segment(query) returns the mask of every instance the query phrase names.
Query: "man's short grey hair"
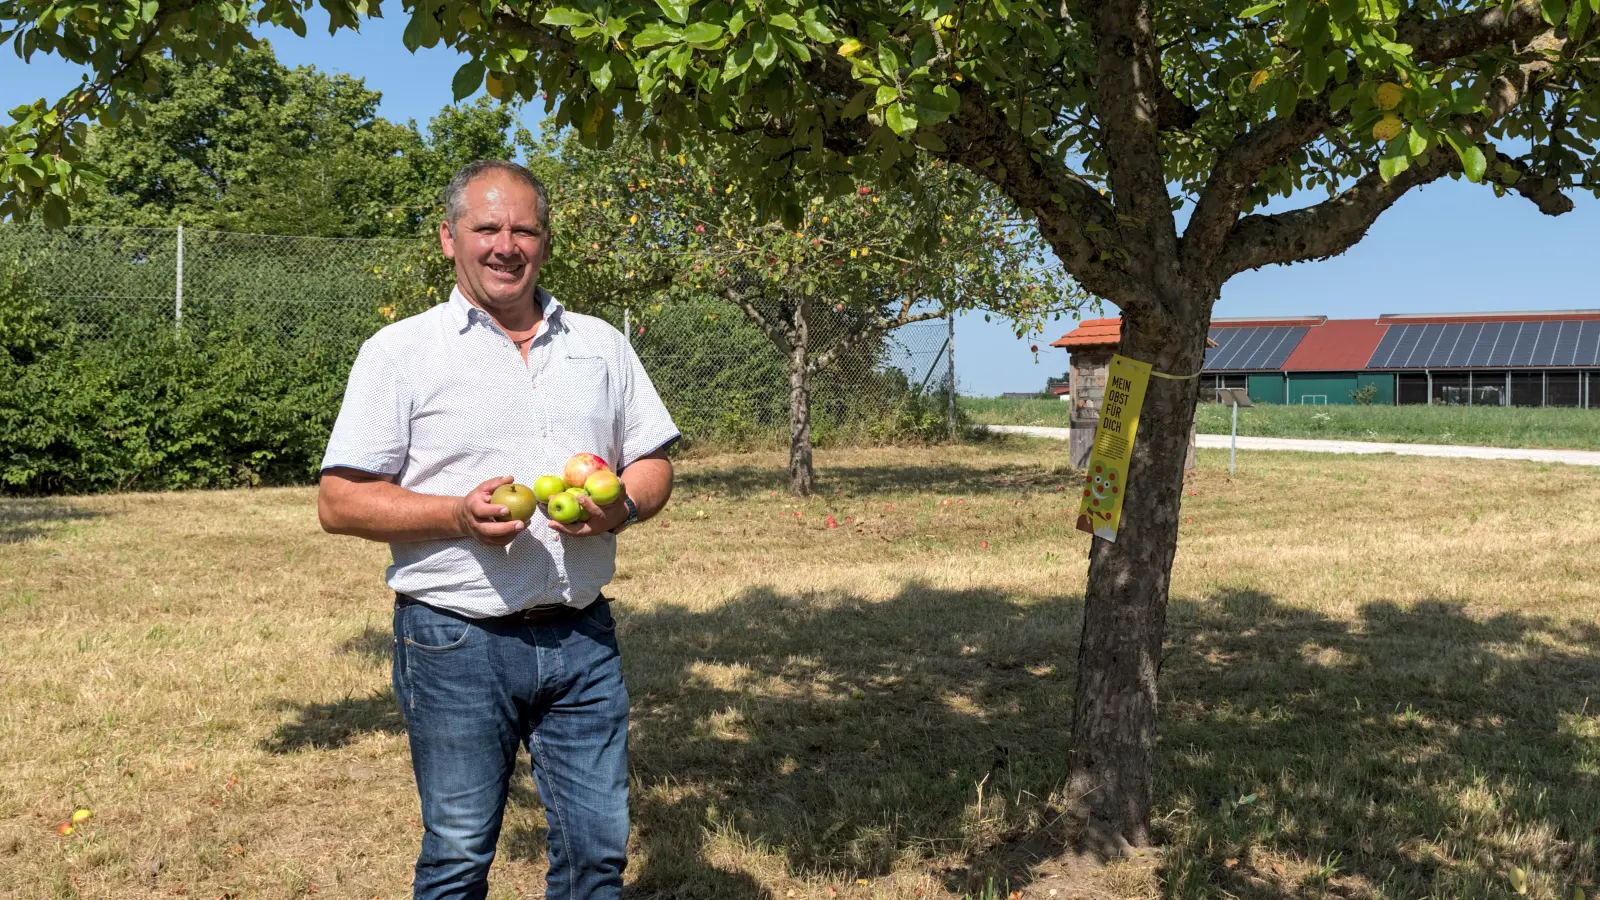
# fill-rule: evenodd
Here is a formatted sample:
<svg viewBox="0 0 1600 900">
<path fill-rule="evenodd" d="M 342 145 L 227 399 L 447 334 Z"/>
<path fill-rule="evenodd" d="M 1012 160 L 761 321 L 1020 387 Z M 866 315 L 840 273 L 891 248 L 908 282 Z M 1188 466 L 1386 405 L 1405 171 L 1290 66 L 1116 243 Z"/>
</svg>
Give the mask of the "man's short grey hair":
<svg viewBox="0 0 1600 900">
<path fill-rule="evenodd" d="M 523 183 L 534 191 L 539 201 L 538 217 L 541 229 L 549 231 L 550 205 L 548 192 L 544 184 L 527 168 L 514 162 L 499 160 L 477 160 L 462 166 L 454 175 L 444 191 L 443 197 L 446 221 L 453 226 L 466 212 L 465 192 L 470 183 L 482 175 L 498 172 L 508 175 Z"/>
</svg>

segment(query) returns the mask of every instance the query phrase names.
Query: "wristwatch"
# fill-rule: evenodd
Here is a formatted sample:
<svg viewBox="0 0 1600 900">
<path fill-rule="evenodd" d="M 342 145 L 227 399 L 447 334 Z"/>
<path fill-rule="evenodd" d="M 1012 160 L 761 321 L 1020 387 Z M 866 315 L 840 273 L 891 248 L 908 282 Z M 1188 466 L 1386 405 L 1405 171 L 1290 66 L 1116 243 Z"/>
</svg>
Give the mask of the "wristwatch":
<svg viewBox="0 0 1600 900">
<path fill-rule="evenodd" d="M 622 499 L 628 510 L 628 516 L 625 521 L 611 530 L 610 533 L 615 534 L 619 533 L 639 520 L 637 506 L 631 497 L 624 495 Z"/>
</svg>

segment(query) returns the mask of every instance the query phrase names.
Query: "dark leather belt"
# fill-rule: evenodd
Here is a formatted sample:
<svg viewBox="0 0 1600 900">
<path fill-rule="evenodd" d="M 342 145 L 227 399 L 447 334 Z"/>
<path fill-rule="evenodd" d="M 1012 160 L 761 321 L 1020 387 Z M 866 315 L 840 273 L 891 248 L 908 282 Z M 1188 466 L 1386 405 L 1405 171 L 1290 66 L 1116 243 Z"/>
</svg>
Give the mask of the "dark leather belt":
<svg viewBox="0 0 1600 900">
<path fill-rule="evenodd" d="M 501 616 L 487 617 L 475 621 L 498 622 L 509 624 L 548 625 L 572 620 L 582 615 L 585 609 L 564 604 L 542 604 Z M 401 606 L 412 605 L 422 605 L 437 609 L 415 598 L 396 592 L 396 603 Z M 604 602 L 608 599 L 601 593 L 594 602 Z M 447 615 L 459 615 L 448 611 L 440 611 Z"/>
</svg>

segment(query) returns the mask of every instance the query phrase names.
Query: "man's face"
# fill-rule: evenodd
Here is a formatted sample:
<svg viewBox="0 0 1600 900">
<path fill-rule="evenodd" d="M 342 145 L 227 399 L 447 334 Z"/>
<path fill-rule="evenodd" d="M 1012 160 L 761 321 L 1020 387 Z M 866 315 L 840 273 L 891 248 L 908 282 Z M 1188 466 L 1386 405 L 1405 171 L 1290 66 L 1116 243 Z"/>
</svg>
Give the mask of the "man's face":
<svg viewBox="0 0 1600 900">
<path fill-rule="evenodd" d="M 444 255 L 455 262 L 458 285 L 469 298 L 485 309 L 503 309 L 529 302 L 537 283 L 540 269 L 549 256 L 549 236 L 539 223 L 539 197 L 532 188 L 506 173 L 490 171 L 469 182 L 464 193 L 465 210 L 456 223 L 441 223 L 440 238 Z"/>
</svg>

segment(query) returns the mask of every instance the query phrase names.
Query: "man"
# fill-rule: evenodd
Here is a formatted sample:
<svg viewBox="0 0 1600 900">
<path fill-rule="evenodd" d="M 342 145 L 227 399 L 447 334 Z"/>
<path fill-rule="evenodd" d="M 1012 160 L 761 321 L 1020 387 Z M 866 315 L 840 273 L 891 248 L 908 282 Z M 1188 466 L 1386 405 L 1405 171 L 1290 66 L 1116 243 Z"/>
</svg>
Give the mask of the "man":
<svg viewBox="0 0 1600 900">
<path fill-rule="evenodd" d="M 669 499 L 673 470 L 663 451 L 679 434 L 624 336 L 601 320 L 567 311 L 536 283 L 550 252 L 549 203 L 545 187 L 521 165 L 476 161 L 458 172 L 446 190 L 440 245 L 456 266 L 457 284 L 448 302 L 384 328 L 361 347 L 323 463 L 318 510 L 324 530 L 390 543 L 393 557 L 386 583 L 395 590 L 393 682 L 406 722 L 425 829 L 413 887 L 417 899 L 483 898 L 519 745 L 528 746 L 549 829 L 547 897 L 578 900 L 619 897 L 628 835 L 626 750 L 628 705 L 609 605 L 600 592 L 614 574 L 616 532 L 659 512 Z M 625 498 L 603 508 L 582 497 L 589 521 L 562 525 L 539 513 L 528 523 L 497 521 L 507 508 L 490 502 L 495 487 L 560 471 L 571 454 L 593 452 L 619 469 Z"/>
</svg>

